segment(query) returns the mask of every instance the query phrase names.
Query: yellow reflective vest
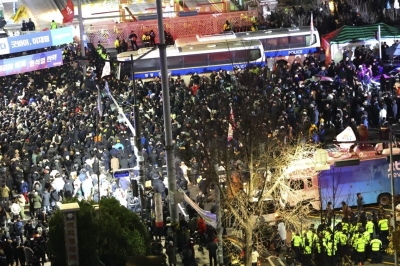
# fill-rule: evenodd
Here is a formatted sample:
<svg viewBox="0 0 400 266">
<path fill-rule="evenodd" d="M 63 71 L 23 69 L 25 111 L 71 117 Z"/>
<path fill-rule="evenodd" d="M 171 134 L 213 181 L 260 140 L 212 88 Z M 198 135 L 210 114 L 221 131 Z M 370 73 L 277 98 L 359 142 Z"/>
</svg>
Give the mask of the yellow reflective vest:
<svg viewBox="0 0 400 266">
<path fill-rule="evenodd" d="M 389 229 L 389 223 L 388 219 L 384 218 L 385 219 L 381 219 L 378 223 L 378 226 L 380 231 L 388 231 Z"/>
<path fill-rule="evenodd" d="M 382 244 L 381 240 L 377 239 L 373 239 L 373 241 L 372 239 L 370 243 L 371 245 L 371 250 L 377 252 L 378 250 L 379 252 L 382 246 Z"/>
</svg>

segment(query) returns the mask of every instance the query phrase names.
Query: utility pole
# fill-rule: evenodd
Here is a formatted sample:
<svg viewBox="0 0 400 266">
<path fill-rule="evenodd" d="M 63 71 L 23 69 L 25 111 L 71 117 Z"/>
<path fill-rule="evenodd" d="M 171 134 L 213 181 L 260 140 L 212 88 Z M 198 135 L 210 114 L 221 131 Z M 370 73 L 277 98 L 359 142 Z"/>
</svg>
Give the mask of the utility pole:
<svg viewBox="0 0 400 266">
<path fill-rule="evenodd" d="M 226 176 L 226 169 L 224 169 L 224 173 L 220 172 L 220 168 L 218 163 L 217 162 L 214 166 L 215 171 L 217 175 L 217 178 L 214 183 L 215 189 L 215 202 L 216 210 L 217 228 L 216 228 L 218 240 L 218 245 L 217 262 L 219 265 L 223 265 L 224 261 L 223 260 L 223 233 L 222 220 L 221 205 L 221 201 L 220 192 L 221 186 L 225 185 L 219 181 L 220 179 L 220 175 L 222 174 Z"/>
<path fill-rule="evenodd" d="M 174 197 L 177 191 L 176 188 L 176 181 L 174 167 L 174 151 L 172 143 L 171 118 L 170 111 L 170 98 L 169 94 L 168 71 L 166 51 L 165 38 L 164 28 L 163 21 L 162 0 L 156 0 L 159 34 L 159 44 L 160 62 L 162 87 L 163 105 L 164 120 L 165 134 L 165 142 L 166 156 L 167 166 L 168 188 L 168 193 L 171 223 L 174 230 L 179 222 L 179 218 L 178 216 L 177 203 Z"/>
<path fill-rule="evenodd" d="M 141 153 L 142 148 L 141 141 L 140 137 L 141 137 L 140 114 L 139 109 L 139 105 L 137 99 L 137 91 L 134 76 L 134 66 L 133 55 L 131 55 L 132 80 L 133 99 L 134 123 L 135 137 L 134 135 L 135 144 L 134 151 L 137 161 L 138 175 L 140 183 L 139 191 L 141 202 L 141 209 L 142 221 L 145 221 L 146 217 L 146 201 L 144 193 L 145 184 L 144 167 L 144 159 Z"/>
<path fill-rule="evenodd" d="M 393 157 L 393 139 L 394 141 L 392 129 L 391 127 L 388 128 L 389 132 L 389 141 L 390 157 L 390 161 L 391 181 L 391 185 L 392 203 L 393 223 L 393 231 L 397 230 L 396 229 L 396 219 L 395 198 L 394 177 L 394 167 L 393 162 L 394 164 Z M 396 250 L 394 250 L 394 265 L 397 266 L 398 264 L 398 255 Z"/>
<path fill-rule="evenodd" d="M 83 75 L 84 79 L 83 82 L 85 82 L 86 74 L 86 61 L 82 58 L 85 57 L 85 53 L 84 38 L 83 40 L 84 34 L 84 30 L 82 14 L 82 8 L 81 4 L 82 4 L 81 0 L 78 0 L 78 17 L 79 23 L 80 39 L 81 57 L 81 62 L 83 70 Z"/>
</svg>

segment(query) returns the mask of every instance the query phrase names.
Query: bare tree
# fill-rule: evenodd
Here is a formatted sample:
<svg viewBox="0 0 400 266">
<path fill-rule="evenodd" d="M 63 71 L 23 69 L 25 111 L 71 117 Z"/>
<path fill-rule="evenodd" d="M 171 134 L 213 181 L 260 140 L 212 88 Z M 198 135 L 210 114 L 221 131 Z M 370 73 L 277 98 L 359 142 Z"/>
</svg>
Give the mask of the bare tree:
<svg viewBox="0 0 400 266">
<path fill-rule="evenodd" d="M 265 95 L 263 95 L 254 82 L 257 75 L 247 71 L 239 75 L 239 86 L 232 86 L 229 92 L 219 93 L 217 99 L 209 99 L 209 101 L 218 100 L 218 110 L 212 112 L 214 117 L 205 121 L 201 130 L 204 135 L 204 150 L 205 160 L 212 170 L 206 173 L 211 182 L 215 184 L 215 189 L 220 189 L 221 201 L 221 207 L 224 211 L 224 219 L 230 221 L 230 228 L 243 237 L 245 260 L 245 266 L 251 265 L 251 255 L 253 247 L 257 248 L 260 254 L 266 250 L 266 244 L 277 231 L 273 226 L 276 221 L 270 217 L 272 213 L 280 214 L 280 219 L 289 227 L 299 231 L 306 221 L 306 216 L 309 212 L 311 199 L 307 198 L 303 190 L 304 186 L 308 186 L 308 179 L 315 177 L 317 173 L 313 168 L 313 155 L 317 147 L 312 144 L 305 143 L 301 134 L 298 141 L 290 141 L 282 118 L 275 117 L 271 109 L 276 104 Z M 224 183 L 220 183 L 220 177 L 215 169 L 223 165 L 226 172 Z M 233 139 L 227 144 L 229 122 L 234 129 Z M 231 107 L 235 115 L 229 113 Z M 265 221 L 272 220 L 272 225 Z M 234 100 L 229 95 L 235 95 Z M 312 188 L 317 191 L 318 187 Z"/>
<path fill-rule="evenodd" d="M 362 21 L 369 24 L 372 24 L 377 22 L 379 18 L 379 14 L 368 5 L 367 2 L 360 0 L 348 0 L 346 3 L 354 10 L 358 13 Z"/>
</svg>

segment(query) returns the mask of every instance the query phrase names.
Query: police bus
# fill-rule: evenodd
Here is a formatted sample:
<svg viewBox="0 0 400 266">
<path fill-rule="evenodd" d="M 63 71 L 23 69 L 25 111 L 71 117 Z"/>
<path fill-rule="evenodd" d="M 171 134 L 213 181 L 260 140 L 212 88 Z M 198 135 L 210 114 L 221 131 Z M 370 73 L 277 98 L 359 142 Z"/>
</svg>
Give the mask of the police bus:
<svg viewBox="0 0 400 266">
<path fill-rule="evenodd" d="M 229 38 L 225 40 L 212 39 L 207 41 L 199 41 L 195 36 L 189 40 L 185 38 L 184 42 L 178 38 L 173 46 L 168 46 L 166 50 L 169 75 L 174 76 L 180 76 L 191 75 L 195 73 L 210 73 L 215 70 L 216 71 L 222 70 L 231 71 L 235 68 L 244 68 L 256 66 L 263 66 L 265 63 L 264 51 L 263 46 L 259 40 L 244 40 L 233 38 Z M 143 48 L 136 51 L 132 51 L 120 53 L 117 57 L 118 65 L 117 75 L 121 78 L 127 75 L 131 78 L 131 55 L 133 56 L 134 66 L 134 73 L 135 79 L 138 78 L 146 79 L 160 76 L 160 62 L 158 49 L 148 48 Z"/>
<path fill-rule="evenodd" d="M 301 26 L 303 27 L 298 27 L 274 29 L 262 30 L 251 32 L 236 33 L 236 38 L 247 40 L 260 40 L 263 46 L 267 65 L 271 68 L 276 63 L 291 63 L 295 60 L 302 63 L 305 58 L 308 54 L 312 55 L 318 52 L 321 45 L 320 37 L 317 29 L 316 28 L 311 32 L 310 26 Z"/>
</svg>

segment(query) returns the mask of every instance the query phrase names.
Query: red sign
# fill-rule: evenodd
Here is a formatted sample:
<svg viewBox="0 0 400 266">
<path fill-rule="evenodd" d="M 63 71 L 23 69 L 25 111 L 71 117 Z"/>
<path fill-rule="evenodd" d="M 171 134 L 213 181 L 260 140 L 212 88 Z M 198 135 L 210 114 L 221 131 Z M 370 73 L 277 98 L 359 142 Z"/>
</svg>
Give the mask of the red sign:
<svg viewBox="0 0 400 266">
<path fill-rule="evenodd" d="M 64 24 L 72 22 L 74 17 L 74 5 L 72 1 L 73 0 L 68 0 L 66 7 L 61 11 L 61 12 L 63 16 L 63 22 Z"/>
</svg>

